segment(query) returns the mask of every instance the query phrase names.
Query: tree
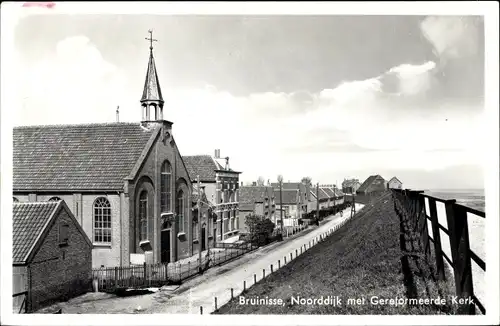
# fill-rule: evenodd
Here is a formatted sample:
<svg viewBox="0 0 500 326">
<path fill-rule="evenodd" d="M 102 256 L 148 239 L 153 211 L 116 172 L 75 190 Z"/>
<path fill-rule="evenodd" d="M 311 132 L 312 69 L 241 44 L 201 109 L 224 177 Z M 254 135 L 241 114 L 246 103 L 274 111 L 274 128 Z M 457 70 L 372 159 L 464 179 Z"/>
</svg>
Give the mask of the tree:
<svg viewBox="0 0 500 326">
<path fill-rule="evenodd" d="M 257 185 L 260 186 L 264 186 L 265 182 L 264 178 L 261 176 L 260 175 L 257 181 Z"/>
<path fill-rule="evenodd" d="M 311 186 L 312 185 L 312 181 L 311 177 L 303 177 L 301 180 L 301 182 L 302 184 Z"/>
<path fill-rule="evenodd" d="M 271 238 L 275 225 L 271 220 L 255 214 L 250 214 L 246 216 L 245 223 L 249 231 L 250 235 L 251 242 L 257 245 L 264 245 L 268 243 Z"/>
</svg>

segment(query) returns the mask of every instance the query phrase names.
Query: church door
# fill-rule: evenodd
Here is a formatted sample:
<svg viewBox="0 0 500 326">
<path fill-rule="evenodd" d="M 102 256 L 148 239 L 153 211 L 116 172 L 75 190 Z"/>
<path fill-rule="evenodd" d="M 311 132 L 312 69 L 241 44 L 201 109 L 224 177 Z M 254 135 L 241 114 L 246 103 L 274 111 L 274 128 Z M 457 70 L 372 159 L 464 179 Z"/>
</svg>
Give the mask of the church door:
<svg viewBox="0 0 500 326">
<path fill-rule="evenodd" d="M 161 231 L 161 263 L 169 263 L 170 261 L 170 230 L 165 230 Z"/>
</svg>

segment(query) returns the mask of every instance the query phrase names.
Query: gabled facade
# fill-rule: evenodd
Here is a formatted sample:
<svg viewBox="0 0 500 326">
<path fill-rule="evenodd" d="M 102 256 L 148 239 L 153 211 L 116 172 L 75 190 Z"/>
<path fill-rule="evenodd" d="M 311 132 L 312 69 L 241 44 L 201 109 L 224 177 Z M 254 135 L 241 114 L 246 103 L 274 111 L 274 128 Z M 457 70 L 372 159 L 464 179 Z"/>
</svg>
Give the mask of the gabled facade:
<svg viewBox="0 0 500 326">
<path fill-rule="evenodd" d="M 387 184 L 387 187 L 390 189 L 402 189 L 403 186 L 401 181 L 396 177 L 392 177 Z"/>
<path fill-rule="evenodd" d="M 172 122 L 163 119 L 163 100 L 151 45 L 146 78 L 141 99 L 142 121 L 135 123 L 115 123 L 76 125 L 33 126 L 14 128 L 13 183 L 14 199 L 20 202 L 27 202 L 63 199 L 93 243 L 92 267 L 110 267 L 147 262 L 151 263 L 170 262 L 193 255 L 191 198 L 193 186 L 189 175 L 173 136 Z"/>
<path fill-rule="evenodd" d="M 233 236 L 239 235 L 239 176 L 241 172 L 232 170 L 229 166 L 229 158 L 224 158 L 222 163 L 218 156 L 212 157 L 209 155 L 194 155 L 192 156 L 183 156 L 190 178 L 194 182 L 199 177 L 208 201 L 214 205 L 213 211 L 217 217 L 216 221 L 210 228 L 216 241 L 223 241 Z"/>
<path fill-rule="evenodd" d="M 13 294 L 28 292 L 25 303 L 17 299 L 24 299 L 24 296 L 13 298 L 14 310 L 18 312 L 27 306 L 28 313 L 63 298 L 70 298 L 91 290 L 91 285 L 89 277 L 91 270 L 92 243 L 64 201 L 54 201 L 50 202 L 39 202 L 13 203 Z"/>
</svg>

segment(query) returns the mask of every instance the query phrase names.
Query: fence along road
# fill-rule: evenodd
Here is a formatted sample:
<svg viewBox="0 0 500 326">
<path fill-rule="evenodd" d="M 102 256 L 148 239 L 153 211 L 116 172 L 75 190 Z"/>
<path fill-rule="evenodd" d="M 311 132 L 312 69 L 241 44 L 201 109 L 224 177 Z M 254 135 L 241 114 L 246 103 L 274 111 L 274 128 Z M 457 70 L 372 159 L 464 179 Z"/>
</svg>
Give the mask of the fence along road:
<svg viewBox="0 0 500 326">
<path fill-rule="evenodd" d="M 215 310 L 215 297 L 217 297 L 217 306 L 219 308 L 230 300 L 232 287 L 235 298 L 242 292 L 244 280 L 247 289 L 254 284 L 254 273 L 257 283 L 263 278 L 263 275 L 268 276 L 271 272 L 271 264 L 273 264 L 273 271 L 278 270 L 278 260 L 280 260 L 281 267 L 285 265 L 284 260 L 286 256 L 286 263 L 290 263 L 290 253 L 295 260 L 297 254 L 305 253 L 304 244 L 308 251 L 310 242 L 315 244 L 320 236 L 323 237 L 328 232 L 336 228 L 341 224 L 346 222 L 350 217 L 350 208 L 346 208 L 343 212 L 343 217 L 338 213 L 329 221 L 308 233 L 291 240 L 278 247 L 273 251 L 265 255 L 249 261 L 245 262 L 239 266 L 191 288 L 187 291 L 178 295 L 175 295 L 163 303 L 154 306 L 147 310 L 148 313 L 159 313 L 200 314 L 200 307 L 203 307 L 203 314 L 209 314 Z M 356 211 L 358 211 L 364 206 L 361 204 L 356 204 Z"/>
</svg>

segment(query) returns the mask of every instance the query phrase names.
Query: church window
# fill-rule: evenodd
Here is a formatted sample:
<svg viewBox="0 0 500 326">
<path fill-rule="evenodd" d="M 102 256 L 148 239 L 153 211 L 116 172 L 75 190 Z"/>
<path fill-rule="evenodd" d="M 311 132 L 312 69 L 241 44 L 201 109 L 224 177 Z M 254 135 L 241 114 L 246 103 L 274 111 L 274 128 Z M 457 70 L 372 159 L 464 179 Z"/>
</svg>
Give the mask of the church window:
<svg viewBox="0 0 500 326">
<path fill-rule="evenodd" d="M 178 226 L 178 232 L 184 232 L 184 217 L 185 219 L 184 212 L 184 203 L 185 199 L 184 196 L 184 192 L 180 189 L 177 195 L 177 207 L 176 207 Z"/>
<path fill-rule="evenodd" d="M 53 197 L 49 199 L 49 202 L 57 201 L 61 201 L 61 198 L 57 197 Z"/>
<path fill-rule="evenodd" d="M 171 181 L 172 179 L 171 166 L 169 162 L 165 161 L 162 166 L 161 171 L 161 212 L 163 213 L 171 211 Z"/>
<path fill-rule="evenodd" d="M 111 207 L 109 202 L 105 197 L 100 197 L 95 200 L 94 205 L 94 230 L 93 235 L 95 243 L 102 243 L 111 244 Z"/>
<path fill-rule="evenodd" d="M 147 191 L 143 190 L 140 194 L 139 199 L 139 209 L 140 231 L 140 241 L 147 240 L 148 230 L 148 195 Z"/>
</svg>

